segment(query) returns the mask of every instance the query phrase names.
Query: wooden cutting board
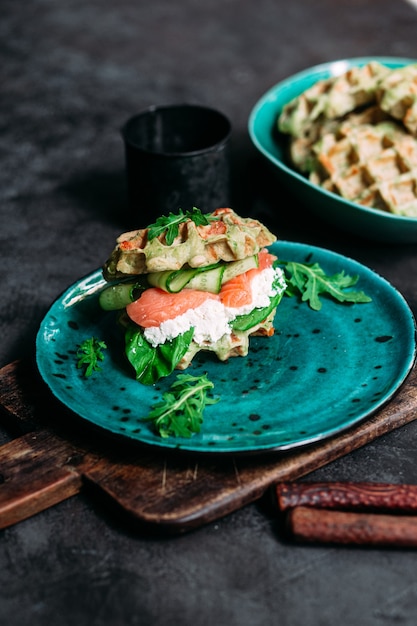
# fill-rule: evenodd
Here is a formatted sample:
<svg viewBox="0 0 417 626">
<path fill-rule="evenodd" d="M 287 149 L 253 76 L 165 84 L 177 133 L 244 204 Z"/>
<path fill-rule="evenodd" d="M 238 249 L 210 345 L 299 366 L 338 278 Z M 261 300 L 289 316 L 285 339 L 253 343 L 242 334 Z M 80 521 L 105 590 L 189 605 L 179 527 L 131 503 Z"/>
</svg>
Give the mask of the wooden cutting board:
<svg viewBox="0 0 417 626">
<path fill-rule="evenodd" d="M 259 456 L 211 456 L 172 452 L 145 446 L 104 432 L 77 417 L 58 402 L 45 386 L 32 362 L 16 361 L 0 369 L 0 418 L 14 438 L 0 447 L 0 528 L 8 527 L 84 490 L 93 497 L 99 494 L 140 526 L 150 527 L 168 533 L 177 533 L 192 529 L 220 518 L 261 497 L 277 482 L 297 479 L 370 442 L 380 436 L 413 421 L 417 416 L 417 374 L 415 368 L 397 394 L 386 407 L 353 428 L 324 441 L 288 452 L 277 452 Z"/>
</svg>

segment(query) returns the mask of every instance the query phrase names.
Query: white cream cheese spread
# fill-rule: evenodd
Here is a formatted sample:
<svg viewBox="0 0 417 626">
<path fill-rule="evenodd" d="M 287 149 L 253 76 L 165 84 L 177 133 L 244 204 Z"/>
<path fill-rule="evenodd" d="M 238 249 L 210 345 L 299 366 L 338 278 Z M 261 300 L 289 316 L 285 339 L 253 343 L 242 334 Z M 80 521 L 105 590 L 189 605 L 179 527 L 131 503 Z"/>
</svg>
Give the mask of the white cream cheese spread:
<svg viewBox="0 0 417 626">
<path fill-rule="evenodd" d="M 250 304 L 234 308 L 224 306 L 219 300 L 207 299 L 201 306 L 189 310 L 173 319 L 162 322 L 160 326 L 151 327 L 144 329 L 144 335 L 148 342 L 154 347 L 174 338 L 193 327 L 194 329 L 193 341 L 201 346 L 206 342 L 215 342 L 225 335 L 230 335 L 232 331 L 229 323 L 238 316 L 250 313 L 253 309 L 267 307 L 270 302 L 270 298 L 284 291 L 286 287 L 283 271 L 279 268 L 269 267 L 256 275 L 251 282 L 252 300 Z"/>
</svg>

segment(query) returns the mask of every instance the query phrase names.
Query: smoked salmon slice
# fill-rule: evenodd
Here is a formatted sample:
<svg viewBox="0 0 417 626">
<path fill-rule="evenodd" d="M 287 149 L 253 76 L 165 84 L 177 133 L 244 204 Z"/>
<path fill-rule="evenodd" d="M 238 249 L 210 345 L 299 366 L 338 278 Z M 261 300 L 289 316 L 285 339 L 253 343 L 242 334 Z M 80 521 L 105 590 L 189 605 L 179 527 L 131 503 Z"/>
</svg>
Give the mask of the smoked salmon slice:
<svg viewBox="0 0 417 626">
<path fill-rule="evenodd" d="M 254 277 L 265 269 L 271 266 L 276 257 L 272 255 L 266 250 L 262 250 L 259 254 L 259 264 L 256 269 L 252 269 L 226 282 L 222 287 L 219 294 L 212 293 L 199 290 L 186 288 L 176 293 L 169 293 L 157 287 L 151 287 L 143 292 L 140 298 L 127 306 L 125 310 L 132 321 L 144 328 L 159 326 L 164 322 L 175 318 L 191 309 L 195 309 L 209 299 L 215 300 L 228 307 L 237 308 L 251 303 L 252 299 L 251 283 Z"/>
<path fill-rule="evenodd" d="M 262 250 L 258 256 L 258 267 L 250 270 L 226 282 L 222 287 L 219 294 L 221 303 L 227 307 L 236 308 L 251 304 L 252 300 L 252 293 L 251 284 L 254 277 L 261 272 L 271 266 L 276 257 L 271 254 L 266 250 Z"/>
<path fill-rule="evenodd" d="M 156 287 L 152 287 L 144 291 L 139 299 L 130 304 L 126 307 L 126 311 L 129 317 L 138 325 L 145 328 L 160 326 L 162 322 L 173 319 L 191 309 L 195 309 L 209 299 L 219 300 L 219 295 L 192 289 L 184 289 L 177 293 L 168 293 L 161 289 Z"/>
<path fill-rule="evenodd" d="M 251 282 L 253 277 L 249 275 L 252 272 L 258 273 L 257 269 L 253 270 L 250 270 L 230 280 L 223 285 L 220 291 L 220 300 L 224 306 L 234 308 L 236 308 L 250 304 L 252 300 Z"/>
</svg>

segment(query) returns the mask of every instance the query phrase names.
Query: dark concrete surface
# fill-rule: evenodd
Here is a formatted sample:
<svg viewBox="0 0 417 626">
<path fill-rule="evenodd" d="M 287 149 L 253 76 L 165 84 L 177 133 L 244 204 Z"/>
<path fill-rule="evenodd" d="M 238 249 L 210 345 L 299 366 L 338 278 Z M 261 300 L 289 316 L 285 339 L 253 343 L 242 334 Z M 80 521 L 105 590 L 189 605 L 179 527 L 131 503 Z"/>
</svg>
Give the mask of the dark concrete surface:
<svg viewBox="0 0 417 626">
<path fill-rule="evenodd" d="M 0 192 L 1 240 L 0 365 L 31 354 L 38 325 L 54 298 L 76 279 L 100 266 L 117 236 L 128 224 L 122 143 L 119 129 L 128 116 L 149 105 L 186 101 L 215 106 L 231 117 L 234 129 L 232 154 L 234 209 L 243 214 L 255 214 L 268 221 L 282 238 L 325 246 L 364 262 L 393 283 L 404 295 L 417 314 L 417 246 L 381 245 L 330 231 L 284 193 L 250 143 L 246 128 L 251 107 L 268 88 L 291 73 L 320 62 L 352 56 L 383 55 L 417 57 L 417 11 L 403 0 L 292 0 L 209 0 L 152 0 L 66 0 L 1 0 Z M 113 513 L 81 494 L 0 533 L 0 624 L 11 626 L 215 626 L 328 626 L 332 625 L 385 626 L 389 624 L 415 626 L 417 618 L 417 555 L 411 550 L 295 546 L 285 541 L 272 511 L 259 502 L 190 534 L 174 538 L 156 538 L 126 527 Z M 417 424 L 411 424 L 316 472 L 313 478 L 417 482 Z"/>
</svg>

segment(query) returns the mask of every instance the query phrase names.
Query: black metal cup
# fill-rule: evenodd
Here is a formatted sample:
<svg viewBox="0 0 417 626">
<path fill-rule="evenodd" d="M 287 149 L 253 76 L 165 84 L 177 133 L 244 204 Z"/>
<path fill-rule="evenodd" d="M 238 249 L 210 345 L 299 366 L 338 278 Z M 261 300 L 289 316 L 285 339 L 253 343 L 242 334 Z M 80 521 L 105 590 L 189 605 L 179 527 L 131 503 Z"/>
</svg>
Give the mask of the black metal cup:
<svg viewBox="0 0 417 626">
<path fill-rule="evenodd" d="M 135 223 L 135 227 L 141 227 L 151 222 L 160 215 L 166 215 L 170 212 L 176 213 L 180 209 L 189 210 L 196 206 L 203 212 L 211 212 L 217 208 L 229 206 L 230 184 L 230 172 L 228 148 L 231 126 L 230 121 L 220 112 L 207 107 L 189 104 L 180 104 L 165 106 L 153 106 L 130 118 L 122 128 L 125 150 L 128 196 L 131 218 Z"/>
</svg>

